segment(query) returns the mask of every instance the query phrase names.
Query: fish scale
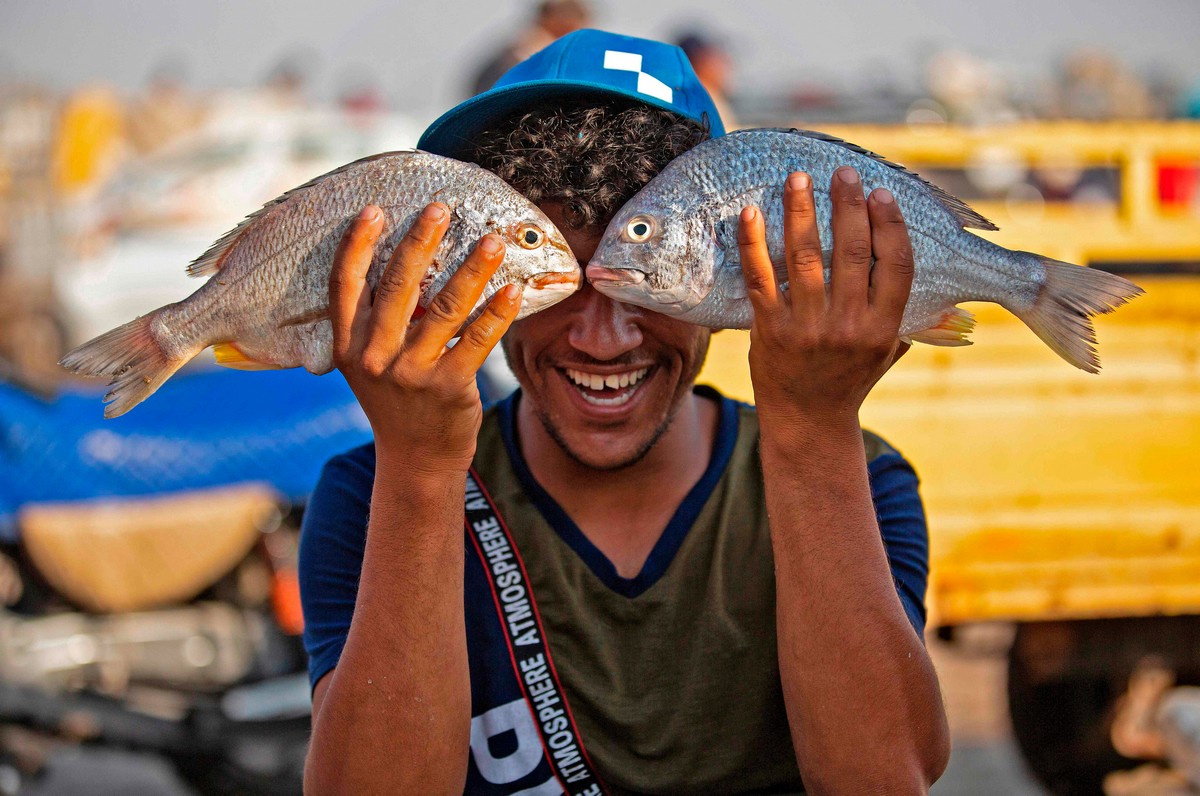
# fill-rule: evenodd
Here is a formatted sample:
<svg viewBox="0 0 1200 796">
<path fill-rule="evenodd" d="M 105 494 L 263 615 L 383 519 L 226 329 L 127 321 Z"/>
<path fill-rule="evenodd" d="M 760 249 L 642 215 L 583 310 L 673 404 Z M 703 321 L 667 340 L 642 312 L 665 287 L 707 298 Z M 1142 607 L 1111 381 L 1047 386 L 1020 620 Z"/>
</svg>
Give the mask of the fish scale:
<svg viewBox="0 0 1200 796">
<path fill-rule="evenodd" d="M 775 261 L 783 261 L 782 175 L 799 170 L 809 173 L 818 189 L 813 192 L 827 280 L 832 252 L 832 204 L 827 188 L 837 168 L 851 164 L 859 172 L 866 194 L 878 187 L 888 188 L 905 211 L 918 272 L 914 300 L 910 301 L 901 328 L 903 334 L 919 331 L 922 320 L 937 313 L 942 297 L 956 304 L 969 298 L 954 286 L 969 283 L 971 278 L 956 271 L 980 263 L 1011 278 L 1014 284 L 1000 283 L 980 273 L 972 277 L 980 284 L 972 290 L 972 299 L 996 301 L 1016 289 L 1025 305 L 1031 306 L 1038 293 L 1043 270 L 1035 264 L 1027 270 L 1012 267 L 1003 257 L 989 267 L 987 246 L 992 245 L 977 236 L 964 234 L 956 217 L 940 202 L 921 201 L 928 192 L 925 184 L 905 171 L 847 147 L 831 146 L 833 139 L 816 139 L 781 131 L 764 131 L 765 138 L 777 137 L 791 146 L 770 145 L 765 158 L 759 144 L 748 136 L 733 136 L 726 156 L 718 160 L 697 160 L 691 164 L 692 179 L 711 190 L 726 178 L 725 191 L 712 191 L 722 199 L 719 215 L 735 221 L 743 206 L 756 205 L 764 209 L 770 253 Z M 721 226 L 719 233 L 722 258 L 717 267 L 728 271 L 720 278 L 725 284 L 742 281 L 735 223 Z M 700 213 L 711 212 L 719 202 L 701 204 Z M 730 170 L 731 162 L 741 163 L 741 168 Z M 726 201 L 726 193 L 733 193 L 733 202 Z"/>
<path fill-rule="evenodd" d="M 437 200 L 446 204 L 452 214 L 450 227 L 434 254 L 434 263 L 423 281 L 419 305 L 424 308 L 446 284 L 484 234 L 496 231 L 505 241 L 505 257 L 465 323 L 473 321 L 495 293 L 511 282 L 524 290 L 520 318 L 569 296 L 581 282 L 580 268 L 563 236 L 539 209 L 496 176 L 477 166 L 420 151 L 383 153 L 341 167 L 280 196 L 227 233 L 188 267 L 189 274 L 210 278 L 187 299 L 158 309 L 68 352 L 61 364 L 77 373 L 111 378 L 106 417 L 120 416 L 149 395 L 176 370 L 206 347 L 215 346 L 219 363 L 244 369 L 303 367 L 316 374 L 332 370 L 332 331 L 328 310 L 329 274 L 339 242 L 356 215 L 369 203 L 382 208 L 385 230 L 376 246 L 366 280 L 373 291 L 393 252 L 424 207 Z M 530 228 L 540 235 L 536 246 L 521 242 Z"/>
<path fill-rule="evenodd" d="M 815 131 L 758 129 L 740 131 L 705 142 L 675 159 L 620 210 L 606 230 L 587 269 L 589 281 L 603 294 L 712 328 L 750 328 L 753 314 L 742 276 L 737 239 L 738 217 L 743 208 L 754 204 L 763 210 L 768 250 L 782 286 L 786 287 L 783 194 L 786 177 L 799 170 L 812 177 L 816 218 L 828 283 L 832 250 L 832 203 L 828 189 L 835 170 L 848 165 L 856 169 L 866 192 L 882 187 L 890 190 L 903 214 L 914 254 L 914 283 L 898 332 L 903 339 L 938 345 L 967 345 L 974 318 L 956 305 L 967 300 L 997 302 L 1019 317 L 1067 362 L 1093 373 L 1099 368 L 1091 316 L 1113 310 L 1142 291 L 1122 277 L 1033 254 L 1006 249 L 971 233 L 966 228 L 994 230 L 996 226 L 962 202 L 903 167 L 855 145 Z M 643 240 L 634 227 L 640 221 L 654 230 Z"/>
</svg>

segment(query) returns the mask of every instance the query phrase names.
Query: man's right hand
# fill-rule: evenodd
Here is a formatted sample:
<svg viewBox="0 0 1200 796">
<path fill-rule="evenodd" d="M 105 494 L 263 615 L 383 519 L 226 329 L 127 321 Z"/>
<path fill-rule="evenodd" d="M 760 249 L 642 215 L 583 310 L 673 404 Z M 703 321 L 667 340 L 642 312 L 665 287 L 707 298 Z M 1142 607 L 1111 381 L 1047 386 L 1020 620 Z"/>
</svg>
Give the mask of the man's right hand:
<svg viewBox="0 0 1200 796">
<path fill-rule="evenodd" d="M 333 361 L 346 378 L 371 423 L 378 452 L 402 454 L 414 474 L 465 473 L 473 457 L 483 411 L 475 379 L 480 366 L 514 320 L 521 303 L 520 289 L 510 284 L 498 293 L 479 317 L 463 331 L 457 346 L 445 347 L 463 325 L 504 256 L 504 242 L 495 234 L 486 235 L 417 321 L 411 322 L 420 294 L 419 286 L 448 227 L 451 214 L 442 202 L 426 207 L 396 248 L 373 294 L 365 279 L 385 220 L 380 208 L 368 205 L 350 225 L 338 246 L 330 276 L 330 312 L 333 330 Z"/>
<path fill-rule="evenodd" d="M 482 413 L 475 377 L 480 365 L 514 319 L 520 303 L 520 292 L 511 286 L 501 291 L 449 350 L 446 344 L 457 334 L 503 258 L 503 244 L 496 235 L 486 235 L 417 321 L 412 321 L 422 282 L 450 221 L 444 204 L 428 206 L 398 245 L 373 294 L 365 281 L 385 219 L 379 207 L 367 207 L 348 229 L 339 246 L 330 277 L 330 309 L 334 340 L 333 363 L 342 371 L 371 422 L 375 435 L 376 461 L 365 543 L 352 620 L 337 666 L 322 677 L 313 692 L 313 731 L 306 768 L 306 793 L 461 793 L 466 780 L 470 745 L 471 702 L 464 605 L 463 498 Z"/>
</svg>

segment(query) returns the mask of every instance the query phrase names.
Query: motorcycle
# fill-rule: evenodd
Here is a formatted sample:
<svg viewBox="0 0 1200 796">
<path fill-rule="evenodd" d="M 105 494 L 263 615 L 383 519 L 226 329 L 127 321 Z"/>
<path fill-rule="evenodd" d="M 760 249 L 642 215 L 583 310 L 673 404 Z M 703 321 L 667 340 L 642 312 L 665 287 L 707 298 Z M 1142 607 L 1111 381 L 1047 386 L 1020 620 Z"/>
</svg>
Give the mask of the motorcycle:
<svg viewBox="0 0 1200 796">
<path fill-rule="evenodd" d="M 0 674 L 0 749 L 10 770 L 0 783 L 36 773 L 62 743 L 92 744 L 155 753 L 169 759 L 183 779 L 201 793 L 299 794 L 309 728 L 309 690 L 299 633 L 302 628 L 294 563 L 298 529 L 296 513 L 281 511 L 277 493 L 259 484 L 77 507 L 33 507 L 20 513 L 22 546 L 0 550 Z"/>
<path fill-rule="evenodd" d="M 369 427 L 344 380 L 287 371 L 252 375 L 210 370 L 181 375 L 165 386 L 163 399 L 115 421 L 103 421 L 95 390 L 65 390 L 48 398 L 0 381 L 0 794 L 12 793 L 53 767 L 53 757 L 69 744 L 149 752 L 169 761 L 185 782 L 201 794 L 299 794 L 310 723 L 310 694 L 300 636 L 303 624 L 295 566 L 301 507 L 327 458 L 370 438 Z"/>
</svg>

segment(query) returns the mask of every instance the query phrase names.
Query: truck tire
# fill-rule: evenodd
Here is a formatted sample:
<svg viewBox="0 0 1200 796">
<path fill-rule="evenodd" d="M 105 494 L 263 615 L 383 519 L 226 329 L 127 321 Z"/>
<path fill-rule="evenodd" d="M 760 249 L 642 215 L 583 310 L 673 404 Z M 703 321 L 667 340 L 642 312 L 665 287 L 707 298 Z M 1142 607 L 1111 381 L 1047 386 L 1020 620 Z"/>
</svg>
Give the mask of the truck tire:
<svg viewBox="0 0 1200 796">
<path fill-rule="evenodd" d="M 1034 774 L 1055 796 L 1096 796 L 1102 793 L 1103 778 L 1112 771 L 1131 768 L 1143 762 L 1123 757 L 1114 750 L 1109 735 L 1118 700 L 1125 692 L 1133 669 L 1147 656 L 1156 656 L 1175 672 L 1178 684 L 1200 684 L 1200 617 L 1184 616 L 1058 621 L 1019 624 L 1009 653 L 1008 668 L 1009 711 L 1017 744 Z"/>
</svg>

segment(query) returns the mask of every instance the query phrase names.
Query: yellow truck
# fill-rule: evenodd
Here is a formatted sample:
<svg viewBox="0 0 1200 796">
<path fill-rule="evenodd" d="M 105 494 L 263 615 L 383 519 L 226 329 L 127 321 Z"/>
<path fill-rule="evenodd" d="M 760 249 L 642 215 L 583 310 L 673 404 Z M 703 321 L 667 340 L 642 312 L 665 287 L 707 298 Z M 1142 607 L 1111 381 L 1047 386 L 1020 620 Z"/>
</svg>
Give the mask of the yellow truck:
<svg viewBox="0 0 1200 796">
<path fill-rule="evenodd" d="M 1009 658 L 1009 708 L 1018 745 L 1034 771 L 1054 794 L 1098 793 L 1104 772 L 1133 765 L 1116 753 L 1108 736 L 1113 713 L 1135 667 L 1151 657 L 1174 671 L 1179 682 L 1200 684 L 1200 477 L 1193 471 L 1200 454 L 1200 190 L 1200 123 L 1039 123 L 992 128 L 845 126 L 825 130 L 910 166 L 961 196 L 1002 229 L 984 235 L 1003 245 L 1123 273 L 1143 287 L 1147 294 L 1097 323 L 1103 373 L 1090 376 L 1065 364 L 1016 319 L 995 305 L 969 305 L 978 318 L 973 347 L 953 349 L 917 345 L 876 388 L 863 411 L 863 424 L 883 434 L 915 464 L 922 483 L 931 533 L 930 629 L 947 641 L 965 624 L 1011 622 L 1017 627 Z M 749 337 L 743 332 L 716 334 L 707 369 L 701 377 L 746 400 L 753 397 L 744 359 Z"/>
</svg>

